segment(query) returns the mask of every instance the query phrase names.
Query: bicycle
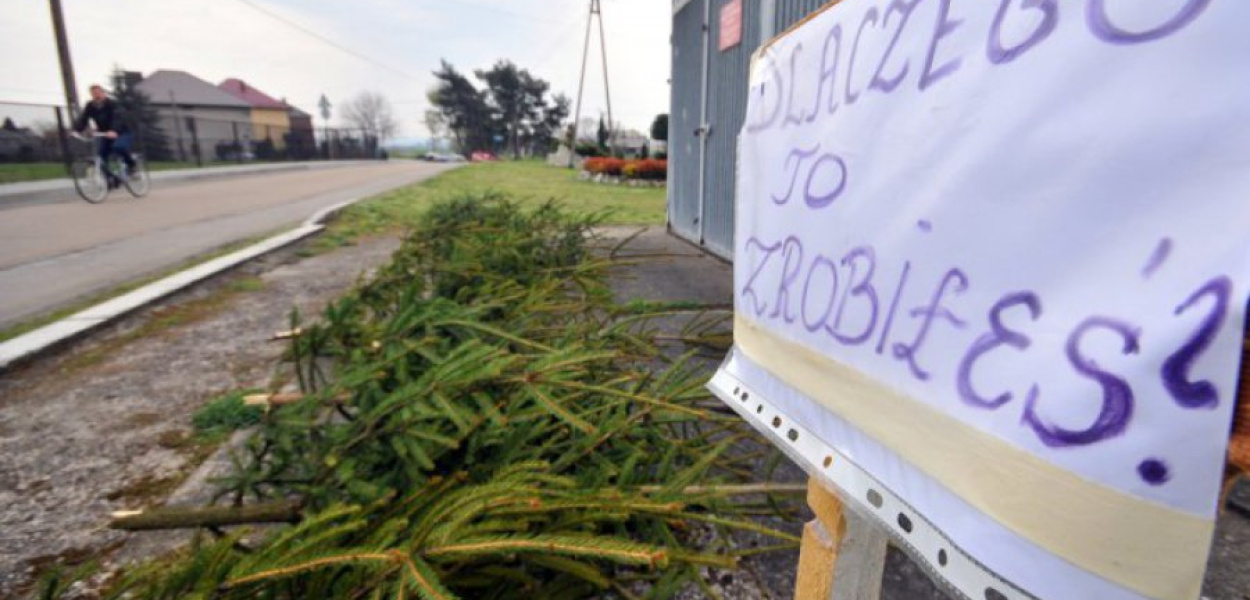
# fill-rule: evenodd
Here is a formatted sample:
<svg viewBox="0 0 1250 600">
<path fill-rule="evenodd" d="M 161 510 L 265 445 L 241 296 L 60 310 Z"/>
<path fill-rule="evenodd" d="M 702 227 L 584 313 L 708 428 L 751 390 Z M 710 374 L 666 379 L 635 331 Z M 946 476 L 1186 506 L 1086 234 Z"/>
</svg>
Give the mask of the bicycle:
<svg viewBox="0 0 1250 600">
<path fill-rule="evenodd" d="M 111 156 L 107 163 L 96 154 L 75 160 L 72 170 L 72 176 L 77 193 L 86 201 L 94 204 L 102 202 L 114 188 L 124 186 L 131 195 L 137 198 L 145 196 L 150 191 L 150 179 L 146 165 L 141 154 L 132 153 L 135 163 L 134 168 L 128 172 L 117 157 Z M 72 136 L 83 141 L 107 137 L 107 134 L 95 132 L 90 137 L 76 133 Z M 116 169 L 110 169 L 110 163 L 120 167 Z"/>
</svg>

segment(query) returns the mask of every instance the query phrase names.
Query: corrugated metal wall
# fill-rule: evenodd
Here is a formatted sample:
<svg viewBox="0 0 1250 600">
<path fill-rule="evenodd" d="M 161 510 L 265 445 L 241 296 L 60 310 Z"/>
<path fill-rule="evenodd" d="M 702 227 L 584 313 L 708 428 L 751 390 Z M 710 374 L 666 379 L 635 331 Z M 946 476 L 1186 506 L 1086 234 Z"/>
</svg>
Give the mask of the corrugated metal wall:
<svg viewBox="0 0 1250 600">
<path fill-rule="evenodd" d="M 720 35 L 719 9 L 727 0 L 711 0 L 713 4 L 710 21 L 710 38 L 713 42 L 709 67 L 710 80 L 707 123 L 711 126 L 707 142 L 704 181 L 703 243 L 710 251 L 727 258 L 733 257 L 734 205 L 736 177 L 737 136 L 745 120 L 750 61 L 752 54 L 760 44 L 760 2 L 756 0 L 743 0 L 742 15 L 742 42 L 736 46 L 721 53 L 715 45 Z"/>
<path fill-rule="evenodd" d="M 741 44 L 725 52 L 718 51 L 720 8 L 731 0 L 680 0 L 675 3 L 672 44 L 672 99 L 669 141 L 669 225 L 676 234 L 706 247 L 715 254 L 732 260 L 733 248 L 736 138 L 745 117 L 751 53 L 763 42 L 814 12 L 829 0 L 743 0 L 743 28 Z M 702 92 L 704 60 L 703 26 L 706 8 L 710 8 L 707 27 L 711 42 L 708 48 L 707 64 L 709 80 L 708 99 L 704 100 Z M 703 150 L 698 131 L 705 100 L 707 104 L 707 123 L 710 127 L 701 173 L 700 154 Z"/>
<path fill-rule="evenodd" d="M 699 216 L 698 212 L 700 140 L 695 131 L 700 125 L 702 106 L 703 33 L 704 3 L 709 0 L 687 1 L 674 16 L 672 35 L 671 103 L 668 148 L 669 169 L 668 173 L 669 225 L 675 233 L 694 242 L 699 242 Z"/>
<path fill-rule="evenodd" d="M 776 4 L 776 33 L 779 33 L 812 13 L 820 7 L 828 2 L 828 0 L 778 0 Z"/>
</svg>

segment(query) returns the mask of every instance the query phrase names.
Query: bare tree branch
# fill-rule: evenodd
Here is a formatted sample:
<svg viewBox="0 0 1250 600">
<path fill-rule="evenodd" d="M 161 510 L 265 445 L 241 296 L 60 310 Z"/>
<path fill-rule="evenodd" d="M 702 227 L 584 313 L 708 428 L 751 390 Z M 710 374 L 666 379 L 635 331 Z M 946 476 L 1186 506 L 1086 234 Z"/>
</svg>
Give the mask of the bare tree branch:
<svg viewBox="0 0 1250 600">
<path fill-rule="evenodd" d="M 394 136 L 398 126 L 390 102 L 378 92 L 362 92 L 342 106 L 343 118 L 350 126 L 361 130 L 363 134 L 374 138 L 383 141 Z"/>
</svg>

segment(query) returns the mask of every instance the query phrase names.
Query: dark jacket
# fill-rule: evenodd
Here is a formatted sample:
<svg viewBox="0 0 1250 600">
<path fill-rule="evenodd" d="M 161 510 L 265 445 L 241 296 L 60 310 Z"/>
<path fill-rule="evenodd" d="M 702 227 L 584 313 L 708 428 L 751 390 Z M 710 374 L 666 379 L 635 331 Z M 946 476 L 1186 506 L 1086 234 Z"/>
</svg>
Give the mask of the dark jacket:
<svg viewBox="0 0 1250 600">
<path fill-rule="evenodd" d="M 74 131 L 81 131 L 86 128 L 88 120 L 94 121 L 96 129 L 101 132 L 113 131 L 119 134 L 124 134 L 130 131 L 117 104 L 111 99 L 106 98 L 102 103 L 88 102 L 74 124 Z"/>
</svg>

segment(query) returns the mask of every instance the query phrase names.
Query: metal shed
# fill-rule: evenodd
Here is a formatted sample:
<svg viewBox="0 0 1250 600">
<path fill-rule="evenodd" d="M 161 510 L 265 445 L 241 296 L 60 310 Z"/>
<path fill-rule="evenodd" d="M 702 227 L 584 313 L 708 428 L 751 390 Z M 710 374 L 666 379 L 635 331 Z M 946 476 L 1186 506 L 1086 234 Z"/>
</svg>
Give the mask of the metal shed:
<svg viewBox="0 0 1250 600">
<path fill-rule="evenodd" d="M 817 10 L 829 0 L 673 0 L 671 100 L 669 142 L 668 221 L 671 231 L 727 259 L 733 259 L 733 246 L 736 139 L 746 115 L 750 58 L 759 45 Z M 739 43 L 721 50 L 722 22 L 731 27 L 740 22 Z"/>
</svg>

